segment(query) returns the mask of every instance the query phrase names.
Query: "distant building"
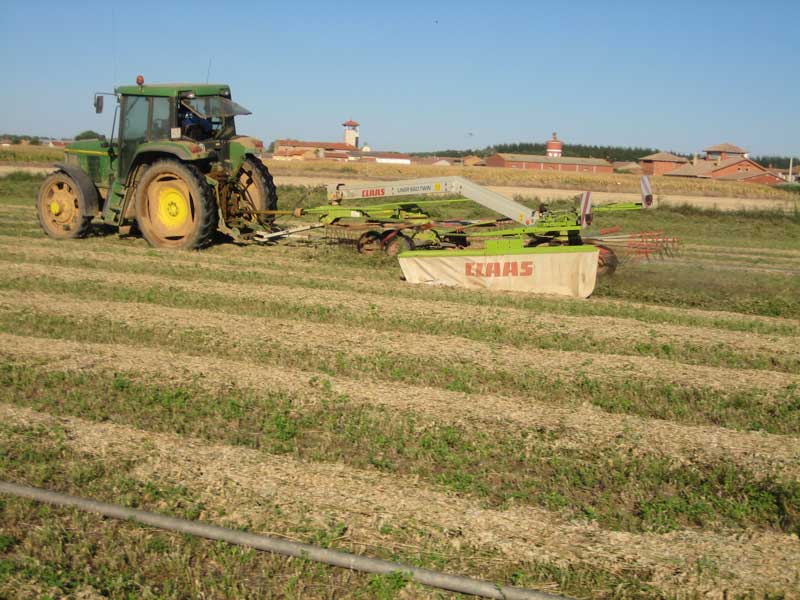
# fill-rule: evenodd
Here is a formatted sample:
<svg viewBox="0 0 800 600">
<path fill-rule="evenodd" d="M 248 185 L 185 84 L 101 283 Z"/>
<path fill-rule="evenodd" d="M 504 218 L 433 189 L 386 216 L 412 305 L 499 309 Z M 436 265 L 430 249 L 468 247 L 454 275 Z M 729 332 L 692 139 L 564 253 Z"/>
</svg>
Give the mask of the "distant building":
<svg viewBox="0 0 800 600">
<path fill-rule="evenodd" d="M 733 158 L 748 159 L 747 151 L 739 147 L 729 143 L 723 143 L 704 149 L 707 160 L 719 160 L 724 161 Z"/>
<path fill-rule="evenodd" d="M 595 173 L 613 173 L 613 165 L 604 159 L 569 157 L 561 157 L 534 155 L 499 153 L 485 159 L 486 166 L 530 170 L 574 172 Z"/>
<path fill-rule="evenodd" d="M 373 162 L 380 164 L 410 165 L 412 161 L 410 155 L 396 152 L 348 152 L 350 161 Z"/>
<path fill-rule="evenodd" d="M 411 157 L 411 163 L 414 164 L 432 166 L 455 166 L 459 164 L 460 158 L 446 157 L 437 157 Z"/>
<path fill-rule="evenodd" d="M 357 148 L 359 147 L 359 128 L 360 124 L 351 119 L 341 124 L 345 128 L 344 133 L 344 142 Z"/>
<path fill-rule="evenodd" d="M 730 144 L 726 143 L 710 147 L 705 149 L 706 156 L 702 159 L 694 158 L 691 162 L 687 162 L 679 167 L 664 174 L 665 176 L 684 177 L 738 181 L 771 185 L 782 183 L 783 179 L 759 164 L 748 158 L 746 150 Z"/>
<path fill-rule="evenodd" d="M 485 158 L 485 166 L 531 170 L 576 172 L 593 173 L 613 173 L 613 164 L 606 160 L 591 158 L 567 157 L 563 156 L 563 142 L 557 138 L 557 134 L 553 131 L 552 138 L 546 142 L 546 155 L 536 155 L 505 153 L 499 153 Z"/>
<path fill-rule="evenodd" d="M 552 135 L 552 139 L 546 143 L 546 156 L 551 157 L 561 157 L 563 153 L 563 142 L 557 139 L 557 133 L 553 131 Z"/>
<path fill-rule="evenodd" d="M 649 175 L 661 175 L 672 171 L 689 162 L 686 158 L 682 157 L 666 152 L 660 152 L 640 158 L 639 163 L 644 174 Z"/>
<path fill-rule="evenodd" d="M 470 155 L 463 158 L 462 163 L 465 166 L 471 167 L 478 166 L 486 166 L 485 160 L 478 156 L 474 155 Z"/>
<path fill-rule="evenodd" d="M 358 149 L 355 146 L 341 142 L 310 141 L 306 141 L 287 139 L 276 140 L 273 152 L 276 157 L 285 156 L 302 156 L 306 155 L 310 158 L 316 157 L 323 158 L 325 151 L 354 151 Z"/>
<path fill-rule="evenodd" d="M 620 173 L 639 174 L 643 174 L 643 169 L 641 165 L 636 162 L 628 161 L 615 161 L 613 164 L 614 171 Z"/>
<path fill-rule="evenodd" d="M 343 142 L 315 141 L 306 141 L 290 139 L 280 139 L 275 141 L 272 156 L 273 160 L 327 160 L 340 162 L 357 161 L 372 162 L 386 164 L 397 164 L 408 165 L 412 163 L 409 155 L 396 152 L 376 152 L 366 145 L 359 150 L 359 123 L 351 119 L 341 124 L 344 128 Z"/>
</svg>

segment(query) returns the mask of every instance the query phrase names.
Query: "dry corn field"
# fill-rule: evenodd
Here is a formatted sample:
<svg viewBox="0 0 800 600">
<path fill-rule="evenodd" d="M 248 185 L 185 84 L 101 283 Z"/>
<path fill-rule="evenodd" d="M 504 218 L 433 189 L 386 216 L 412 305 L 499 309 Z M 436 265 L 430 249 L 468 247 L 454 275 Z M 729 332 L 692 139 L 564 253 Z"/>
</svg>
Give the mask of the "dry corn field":
<svg viewBox="0 0 800 600">
<path fill-rule="evenodd" d="M 532 188 L 553 189 L 640 194 L 640 175 L 620 173 L 606 174 L 577 173 L 529 170 L 493 167 L 452 167 L 415 164 L 401 165 L 366 163 L 342 163 L 322 160 L 312 161 L 296 161 L 264 160 L 271 172 L 279 176 L 325 176 L 333 183 L 342 178 L 369 178 L 381 180 L 459 175 L 485 186 L 523 186 Z M 657 197 L 715 197 L 768 199 L 797 205 L 797 194 L 777 186 L 716 180 L 679 177 L 660 176 L 652 178 L 654 191 Z"/>
<path fill-rule="evenodd" d="M 577 598 L 791 598 L 800 596 L 800 220 L 797 215 L 732 215 L 678 210 L 614 218 L 630 229 L 653 223 L 683 238 L 683 251 L 674 261 L 625 265 L 586 301 L 417 287 L 402 282 L 396 262 L 380 257 L 359 257 L 353 249 L 325 246 L 242 247 L 222 242 L 200 253 L 168 252 L 100 231 L 85 240 L 55 242 L 40 233 L 33 206 L 39 178 L 20 176 L 0 180 L 0 479 Z M 0 498 L 0 598 L 455 598 L 397 577 L 365 575 L 9 498 Z"/>
</svg>

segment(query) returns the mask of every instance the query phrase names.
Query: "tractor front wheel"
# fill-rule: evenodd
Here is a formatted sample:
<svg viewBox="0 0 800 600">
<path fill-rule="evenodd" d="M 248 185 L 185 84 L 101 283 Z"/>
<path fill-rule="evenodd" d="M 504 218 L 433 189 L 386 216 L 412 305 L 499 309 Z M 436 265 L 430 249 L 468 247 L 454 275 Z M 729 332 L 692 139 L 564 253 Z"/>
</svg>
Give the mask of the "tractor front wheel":
<svg viewBox="0 0 800 600">
<path fill-rule="evenodd" d="M 89 231 L 92 218 L 84 216 L 85 212 L 85 198 L 80 186 L 66 172 L 58 171 L 47 177 L 40 188 L 37 200 L 37 213 L 40 224 L 45 233 L 52 238 L 63 239 L 84 237 Z"/>
<path fill-rule="evenodd" d="M 137 224 L 144 237 L 152 246 L 179 249 L 197 249 L 208 245 L 217 229 L 218 213 L 213 191 L 200 172 L 192 166 L 172 159 L 157 161 L 148 167 L 138 182 L 135 194 Z"/>
</svg>

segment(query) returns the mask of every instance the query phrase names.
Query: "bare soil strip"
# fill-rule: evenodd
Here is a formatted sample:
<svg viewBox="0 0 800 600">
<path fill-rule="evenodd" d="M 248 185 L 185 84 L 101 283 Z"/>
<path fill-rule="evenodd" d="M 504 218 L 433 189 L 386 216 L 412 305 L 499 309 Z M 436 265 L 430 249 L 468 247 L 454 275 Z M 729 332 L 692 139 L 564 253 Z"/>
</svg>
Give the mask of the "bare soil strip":
<svg viewBox="0 0 800 600">
<path fill-rule="evenodd" d="M 721 262 L 723 264 L 739 264 L 745 266 L 763 266 L 768 267 L 772 266 L 780 268 L 793 268 L 800 267 L 800 257 L 788 257 L 772 255 L 751 255 L 737 252 L 733 253 L 718 253 L 710 249 L 703 251 L 698 250 L 686 251 L 682 251 L 679 256 L 685 259 L 711 263 Z"/>
<path fill-rule="evenodd" d="M 727 255 L 733 255 L 747 257 L 764 256 L 788 259 L 800 260 L 800 247 L 796 250 L 788 249 L 752 248 L 737 246 L 730 246 L 722 247 L 699 244 L 684 244 L 680 246 L 682 250 L 699 251 Z"/>
<path fill-rule="evenodd" d="M 748 264 L 741 262 L 722 261 L 717 258 L 713 258 L 706 259 L 695 257 L 689 257 L 682 259 L 671 259 L 670 263 L 674 265 L 683 265 L 696 268 L 700 267 L 706 270 L 713 271 L 729 270 L 758 273 L 779 274 L 790 276 L 794 276 L 800 273 L 800 265 L 796 266 L 763 266 Z"/>
<path fill-rule="evenodd" d="M 123 458 L 138 463 L 137 475 L 144 481 L 181 483 L 196 493 L 209 508 L 225 509 L 231 519 L 241 522 L 263 516 L 263 502 L 278 504 L 290 522 L 308 509 L 323 526 L 332 517 L 344 522 L 356 538 L 371 539 L 382 523 L 411 527 L 460 549 L 461 545 L 498 551 L 514 559 L 588 564 L 601 569 L 634 569 L 651 574 L 650 583 L 668 592 L 711 592 L 723 586 L 730 593 L 741 593 L 751 589 L 774 590 L 791 588 L 800 579 L 800 540 L 794 535 L 740 530 L 730 534 L 684 530 L 661 535 L 605 531 L 590 523 L 566 522 L 549 511 L 531 507 L 487 510 L 466 498 L 425 488 L 413 479 L 348 468 L 342 465 L 300 462 L 288 456 L 272 456 L 246 449 L 210 444 L 191 438 L 145 432 L 111 424 L 101 424 L 0 405 L 0 414 L 6 423 L 56 425 L 66 430 L 67 443 L 78 451 L 102 458 Z M 698 574 L 698 565 L 713 556 L 720 579 Z"/>
<path fill-rule="evenodd" d="M 381 354 L 398 354 L 433 360 L 440 359 L 446 348 L 446 355 L 454 361 L 467 361 L 491 370 L 503 369 L 512 372 L 532 371 L 573 376 L 581 373 L 598 380 L 619 381 L 635 377 L 683 386 L 690 385 L 727 391 L 763 389 L 765 403 L 772 396 L 771 392 L 800 383 L 800 375 L 763 370 L 733 369 L 684 364 L 650 357 L 597 354 L 581 352 L 538 349 L 533 351 L 450 336 L 381 331 L 358 327 L 231 315 L 202 309 L 178 309 L 161 305 L 121 302 L 90 301 L 46 294 L 5 292 L 0 295 L 0 310 L 11 311 L 22 308 L 48 311 L 54 305 L 65 315 L 88 318 L 103 317 L 132 327 L 149 326 L 163 328 L 166 334 L 175 330 L 200 329 L 223 342 L 231 339 L 231 331 L 248 332 L 240 338 L 242 347 L 252 343 L 254 350 L 260 345 L 273 343 L 288 349 L 329 351 L 334 350 L 349 355 L 371 357 Z"/>
<path fill-rule="evenodd" d="M 69 281 L 77 279 L 129 286 L 155 286 L 201 293 L 210 293 L 235 298 L 255 298 L 270 301 L 282 300 L 311 308 L 321 306 L 365 314 L 402 315 L 422 315 L 426 321 L 437 321 L 455 326 L 465 322 L 499 325 L 520 332 L 530 331 L 532 338 L 546 331 L 555 336 L 589 336 L 626 350 L 633 344 L 692 344 L 713 351 L 721 346 L 736 352 L 776 356 L 790 360 L 800 360 L 800 340 L 793 338 L 753 333 L 746 334 L 704 327 L 693 327 L 668 324 L 644 324 L 633 319 L 609 317 L 577 317 L 502 307 L 487 307 L 443 301 L 433 302 L 360 291 L 321 290 L 292 286 L 289 280 L 286 285 L 242 284 L 215 281 L 201 278 L 175 279 L 168 275 L 145 275 L 111 271 L 100 271 L 89 268 L 53 268 L 37 263 L 15 263 L 6 265 L 5 275 L 18 274 L 44 276 Z M 202 271 L 221 274 L 226 268 L 195 265 L 192 275 L 202 275 Z M 160 263 L 158 258 L 138 257 L 132 262 L 141 264 Z M 106 261 L 106 266 L 116 261 Z"/>
<path fill-rule="evenodd" d="M 572 448 L 605 447 L 628 451 L 635 455 L 660 454 L 687 463 L 708 463 L 720 459 L 728 459 L 761 475 L 774 475 L 795 479 L 800 478 L 800 438 L 750 432 L 740 432 L 718 427 L 679 425 L 666 421 L 609 413 L 586 405 L 569 408 L 556 407 L 529 400 L 525 402 L 493 395 L 475 396 L 417 385 L 403 385 L 401 394 L 395 385 L 377 381 L 325 376 L 330 385 L 329 391 L 310 384 L 310 373 L 296 369 L 169 352 L 154 348 L 101 344 L 0 334 L 0 357 L 9 361 L 35 364 L 44 361 L 64 371 L 108 373 L 108 365 L 114 365 L 115 372 L 129 373 L 134 380 L 150 374 L 158 381 L 199 385 L 210 390 L 226 389 L 230 381 L 257 392 L 266 390 L 287 392 L 304 405 L 318 403 L 330 395 L 345 395 L 353 402 L 365 405 L 382 405 L 401 411 L 411 411 L 445 422 L 470 422 L 481 428 L 534 427 L 552 431 L 558 437 L 555 446 Z"/>
</svg>

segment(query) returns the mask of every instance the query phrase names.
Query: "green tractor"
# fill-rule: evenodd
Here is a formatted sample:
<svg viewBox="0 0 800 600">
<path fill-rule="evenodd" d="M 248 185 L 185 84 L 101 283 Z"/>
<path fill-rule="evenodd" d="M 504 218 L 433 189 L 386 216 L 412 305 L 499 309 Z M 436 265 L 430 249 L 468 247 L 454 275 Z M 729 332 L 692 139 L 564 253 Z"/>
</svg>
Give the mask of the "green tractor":
<svg viewBox="0 0 800 600">
<path fill-rule="evenodd" d="M 277 192 L 271 175 L 259 158 L 264 145 L 258 138 L 236 135 L 235 116 L 251 113 L 231 100 L 229 86 L 210 84 L 165 84 L 145 85 L 140 75 L 135 86 L 119 86 L 113 95 L 118 99 L 113 126 L 118 128 L 118 138 L 98 139 L 77 141 L 66 147 L 66 160 L 44 182 L 37 198 L 37 212 L 42 229 L 53 238 L 79 238 L 88 234 L 92 220 L 97 217 L 123 235 L 136 228 L 152 246 L 180 249 L 197 249 L 208 245 L 218 230 L 238 239 L 252 238 L 257 232 L 272 231 L 274 216 L 269 212 L 277 209 Z M 95 94 L 95 112 L 102 112 L 104 94 Z"/>
</svg>

